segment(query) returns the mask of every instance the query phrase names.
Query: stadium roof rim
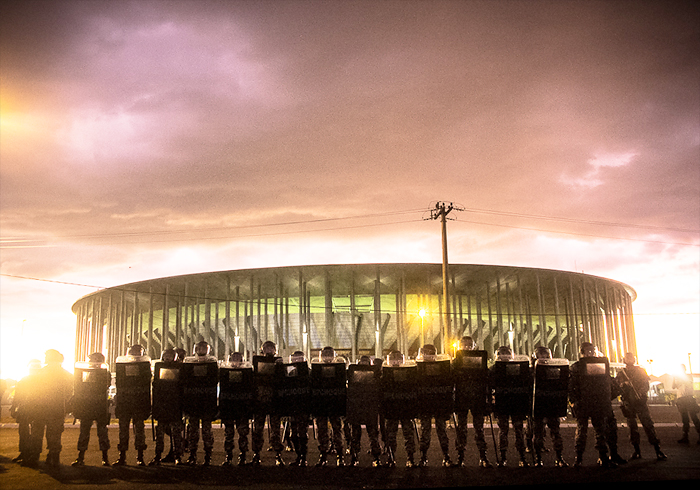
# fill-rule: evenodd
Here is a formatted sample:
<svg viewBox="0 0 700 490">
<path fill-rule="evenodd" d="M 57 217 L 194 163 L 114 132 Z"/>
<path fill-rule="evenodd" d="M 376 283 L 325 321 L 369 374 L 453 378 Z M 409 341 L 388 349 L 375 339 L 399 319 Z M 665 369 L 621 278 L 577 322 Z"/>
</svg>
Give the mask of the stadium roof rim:
<svg viewBox="0 0 700 490">
<path fill-rule="evenodd" d="M 185 281 L 197 280 L 209 276 L 223 276 L 235 273 L 244 274 L 273 274 L 278 271 L 313 271 L 317 273 L 339 268 L 350 268 L 366 272 L 386 268 L 437 269 L 434 273 L 441 272 L 442 263 L 403 263 L 356 263 L 292 265 L 202 272 L 153 278 L 101 289 L 83 296 L 74 303 L 72 309 L 74 313 L 79 303 L 92 296 L 100 294 L 110 290 L 116 291 L 123 290 L 139 290 L 145 285 L 158 282 Z M 597 279 L 616 284 L 625 289 L 632 301 L 636 300 L 637 294 L 634 288 L 622 282 L 600 276 L 593 275 L 580 272 L 540 268 L 505 265 L 449 263 L 451 274 L 482 271 L 502 271 L 534 273 L 538 272 L 555 274 L 564 276 Z"/>
</svg>

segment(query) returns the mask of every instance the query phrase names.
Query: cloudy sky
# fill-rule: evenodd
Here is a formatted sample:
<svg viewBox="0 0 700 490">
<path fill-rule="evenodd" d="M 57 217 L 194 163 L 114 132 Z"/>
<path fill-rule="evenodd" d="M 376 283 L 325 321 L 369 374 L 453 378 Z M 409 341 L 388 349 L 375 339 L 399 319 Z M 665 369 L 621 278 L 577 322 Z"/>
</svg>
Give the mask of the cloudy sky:
<svg viewBox="0 0 700 490">
<path fill-rule="evenodd" d="M 698 2 L 465 0 L 461 1 L 5 1 L 0 6 L 0 86 L 1 376 L 21 376 L 28 359 L 56 346 L 72 366 L 75 318 L 70 309 L 75 300 L 100 288 L 162 276 L 253 267 L 356 262 L 441 262 L 439 223 L 425 219 L 435 201 L 454 202 L 465 210 L 452 213 L 448 228 L 450 262 L 515 265 L 583 272 L 622 281 L 636 289 L 635 314 L 641 363 L 654 358 L 653 374 L 671 371 L 692 352 L 692 369 L 700 371 L 700 10 Z"/>
</svg>

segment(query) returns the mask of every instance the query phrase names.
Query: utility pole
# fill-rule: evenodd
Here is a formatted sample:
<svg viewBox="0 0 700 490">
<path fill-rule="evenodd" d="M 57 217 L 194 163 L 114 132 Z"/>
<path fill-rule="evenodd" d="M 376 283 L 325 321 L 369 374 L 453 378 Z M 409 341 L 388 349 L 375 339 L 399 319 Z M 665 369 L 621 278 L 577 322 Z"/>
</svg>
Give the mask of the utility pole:
<svg viewBox="0 0 700 490">
<path fill-rule="evenodd" d="M 446 226 L 447 216 L 452 210 L 463 210 L 454 206 L 453 203 L 437 202 L 434 209 L 431 210 L 430 219 L 440 219 L 442 230 L 442 257 L 443 301 L 444 323 L 445 329 L 443 333 L 443 351 L 448 351 L 449 339 L 452 333 L 451 324 L 451 319 L 449 295 L 449 267 L 447 247 L 447 230 Z"/>
</svg>

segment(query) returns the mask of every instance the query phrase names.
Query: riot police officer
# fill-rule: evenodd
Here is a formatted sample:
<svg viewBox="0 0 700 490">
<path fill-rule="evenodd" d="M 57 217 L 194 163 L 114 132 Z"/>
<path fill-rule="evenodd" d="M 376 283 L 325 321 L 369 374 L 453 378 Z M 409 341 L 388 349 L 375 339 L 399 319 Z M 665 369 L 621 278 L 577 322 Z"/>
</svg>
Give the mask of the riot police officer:
<svg viewBox="0 0 700 490">
<path fill-rule="evenodd" d="M 479 454 L 479 468 L 491 468 L 492 466 L 487 457 L 487 446 L 484 433 L 484 418 L 490 414 L 491 396 L 487 363 L 488 354 L 485 350 L 477 350 L 477 346 L 471 336 L 465 336 L 460 339 L 459 349 L 456 353 L 453 363 L 453 372 L 455 389 L 456 445 L 458 455 L 457 466 L 463 466 L 464 462 L 468 430 L 468 415 L 471 411 L 474 431 L 474 438 Z"/>
<path fill-rule="evenodd" d="M 181 372 L 182 361 L 180 363 L 175 349 L 169 348 L 162 352 L 160 361 L 155 363 L 152 387 L 152 417 L 157 423 L 155 430 L 155 456 L 148 466 L 156 466 L 161 464 L 164 447 L 165 435 L 169 434 L 172 451 L 172 463 L 181 464 L 181 457 L 183 430 L 183 394 Z"/>
<path fill-rule="evenodd" d="M 534 388 L 532 417 L 527 440 L 534 439 L 534 463 L 537 467 L 542 466 L 542 453 L 544 449 L 544 441 L 545 425 L 548 429 L 553 442 L 555 453 L 555 466 L 564 468 L 568 466 L 562 455 L 563 451 L 563 441 L 560 431 L 560 417 L 565 417 L 567 412 L 567 398 L 569 371 L 569 362 L 565 359 L 553 359 L 550 348 L 538 346 L 532 354 Z"/>
<path fill-rule="evenodd" d="M 253 456 L 251 464 L 257 466 L 261 464 L 261 453 L 264 441 L 264 432 L 265 420 L 269 417 L 269 441 L 276 454 L 275 461 L 277 466 L 285 466 L 282 457 L 283 446 L 280 433 L 281 419 L 276 402 L 275 392 L 281 374 L 277 365 L 281 365 L 283 360 L 277 354 L 277 348 L 275 343 L 268 340 L 261 345 L 261 355 L 253 357 L 254 379 L 256 391 L 255 410 L 253 422 L 252 439 Z"/>
<path fill-rule="evenodd" d="M 222 466 L 231 466 L 233 462 L 233 454 L 236 432 L 238 436 L 238 445 L 239 451 L 238 466 L 246 465 L 246 454 L 249 448 L 248 438 L 250 431 L 250 419 L 253 413 L 252 406 L 254 397 L 253 382 L 253 369 L 251 363 L 245 362 L 242 352 L 234 352 L 229 355 L 228 365 L 220 367 L 219 376 L 220 391 L 219 398 L 219 413 L 225 428 L 225 434 L 224 449 L 227 457 Z"/>
<path fill-rule="evenodd" d="M 454 406 L 454 388 L 451 373 L 450 359 L 446 355 L 438 356 L 435 346 L 431 344 L 426 344 L 419 349 L 417 361 L 418 402 L 421 428 L 419 445 L 421 454 L 419 466 L 428 466 L 428 452 L 431 442 L 432 422 L 434 418 L 438 438 L 443 455 L 442 465 L 446 467 L 453 466 L 449 453 L 449 440 L 446 430 L 447 422 L 453 412 Z"/>
<path fill-rule="evenodd" d="M 278 392 L 278 400 L 282 415 L 287 415 L 290 426 L 291 442 L 297 456 L 292 466 L 307 467 L 308 437 L 308 430 L 311 410 L 310 403 L 311 391 L 309 366 L 304 353 L 296 350 L 289 358 L 289 363 L 284 364 L 284 374 Z"/>
<path fill-rule="evenodd" d="M 529 369 L 529 359 L 525 356 L 514 357 L 509 346 L 500 346 L 496 354 L 496 361 L 491 369 L 491 385 L 493 389 L 494 403 L 494 411 L 496 415 L 499 429 L 499 449 L 501 457 L 498 462 L 499 466 L 505 466 L 507 462 L 509 419 L 513 426 L 515 439 L 515 446 L 519 456 L 519 466 L 524 467 L 529 466 L 525 457 L 525 444 L 524 421 L 529 412 L 531 405 L 532 382 Z"/>
<path fill-rule="evenodd" d="M 103 466 L 109 466 L 108 451 L 110 447 L 107 426 L 110 420 L 108 393 L 111 382 L 111 374 L 105 363 L 105 356 L 99 352 L 88 355 L 88 363 L 76 363 L 74 374 L 74 383 L 73 414 L 80 422 L 80 431 L 78 441 L 78 456 L 71 466 L 83 466 L 85 453 L 88 447 L 92 425 L 95 421 L 99 443 L 99 447 L 102 454 L 102 462 Z"/>
<path fill-rule="evenodd" d="M 373 364 L 369 356 L 362 355 L 356 365 L 350 365 L 348 371 L 348 379 L 346 413 L 346 422 L 350 425 L 351 440 L 350 444 L 351 466 L 357 466 L 359 462 L 359 455 L 361 446 L 362 426 L 364 424 L 370 443 L 370 451 L 372 458 L 372 466 L 377 467 L 381 466 L 381 448 L 379 442 L 379 418 L 381 391 L 380 382 L 381 366 Z"/>
<path fill-rule="evenodd" d="M 384 414 L 387 434 L 388 458 L 386 463 L 387 467 L 396 467 L 395 457 L 397 448 L 397 436 L 399 423 L 401 424 L 406 454 L 406 466 L 410 468 L 417 467 L 414 459 L 415 447 L 415 431 L 414 418 L 417 414 L 416 405 L 417 400 L 416 385 L 417 370 L 415 361 L 406 361 L 403 354 L 399 351 L 392 351 L 389 355 L 387 360 L 382 367 L 382 379 L 383 403 L 382 410 Z"/>
<path fill-rule="evenodd" d="M 616 377 L 617 382 L 621 389 L 621 411 L 627 420 L 630 433 L 630 440 L 634 449 L 631 459 L 641 459 L 640 440 L 640 435 L 637 423 L 637 417 L 642 425 L 649 442 L 654 448 L 658 460 L 662 461 L 667 459 L 665 455 L 660 448 L 660 442 L 656 434 L 655 428 L 647 404 L 649 385 L 649 378 L 645 370 L 636 364 L 636 359 L 633 353 L 626 353 L 623 359 L 626 367 L 619 371 Z"/>
<path fill-rule="evenodd" d="M 202 340 L 194 344 L 194 356 L 186 357 L 181 368 L 183 372 L 183 411 L 187 421 L 187 434 L 189 455 L 187 463 L 193 465 L 197 465 L 197 452 L 200 434 L 200 426 L 205 455 L 204 466 L 210 466 L 214 443 L 214 438 L 212 430 L 212 423 L 218 412 L 217 400 L 218 372 L 218 363 L 217 358 L 210 354 L 211 347 L 206 341 Z"/>
<path fill-rule="evenodd" d="M 30 373 L 17 381 L 10 411 L 10 415 L 16 419 L 18 426 L 19 448 L 19 455 L 12 460 L 11 462 L 27 464 L 32 453 L 31 446 L 31 438 L 32 428 L 35 422 L 36 396 L 36 375 L 42 368 L 41 361 L 37 359 L 31 359 L 27 366 Z"/>
<path fill-rule="evenodd" d="M 65 357 L 59 352 L 53 349 L 48 349 L 45 354 L 45 366 L 36 375 L 37 400 L 35 425 L 36 431 L 32 426 L 32 453 L 30 460 L 32 466 L 38 461 L 42 446 L 45 432 L 48 451 L 46 462 L 48 466 L 55 467 L 60 466 L 61 439 L 64 428 L 65 416 L 69 411 L 69 401 L 72 395 L 73 376 L 61 366 Z"/>
<path fill-rule="evenodd" d="M 341 416 L 345 414 L 346 402 L 346 376 L 345 363 L 341 360 L 337 360 L 335 350 L 329 345 L 320 350 L 318 362 L 312 364 L 311 378 L 312 398 L 312 414 L 315 418 L 317 426 L 320 456 L 317 466 L 326 466 L 329 447 L 331 442 L 329 430 L 329 424 L 332 431 L 332 445 L 335 450 L 338 466 L 344 466 L 343 436 Z"/>
<path fill-rule="evenodd" d="M 136 344 L 129 348 L 126 356 L 121 356 L 116 359 L 116 385 L 117 389 L 115 415 L 119 421 L 119 459 L 113 464 L 120 466 L 126 464 L 126 455 L 129 444 L 129 426 L 133 424 L 134 444 L 137 451 L 137 464 L 141 466 L 146 465 L 142 455 L 147 447 L 145 435 L 145 421 L 151 413 L 151 358 L 145 355 L 142 345 Z"/>
<path fill-rule="evenodd" d="M 577 423 L 575 438 L 575 446 L 576 454 L 575 467 L 581 467 L 586 444 L 589 418 L 594 429 L 596 438 L 595 446 L 599 455 L 598 464 L 605 467 L 614 467 L 618 465 L 608 457 L 609 430 L 612 416 L 612 379 L 610 375 L 608 359 L 597 355 L 597 349 L 591 342 L 583 342 L 580 347 L 580 359 L 572 364 L 570 371 L 569 397 Z"/>
</svg>

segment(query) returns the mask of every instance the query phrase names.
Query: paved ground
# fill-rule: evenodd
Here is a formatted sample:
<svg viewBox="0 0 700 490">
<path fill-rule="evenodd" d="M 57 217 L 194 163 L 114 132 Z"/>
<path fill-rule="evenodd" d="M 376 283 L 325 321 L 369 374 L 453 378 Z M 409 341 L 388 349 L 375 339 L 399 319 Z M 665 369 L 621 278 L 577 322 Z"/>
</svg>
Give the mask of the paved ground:
<svg viewBox="0 0 700 490">
<path fill-rule="evenodd" d="M 319 453 L 314 440 L 310 441 L 309 468 L 275 467 L 272 452 L 264 452 L 262 467 L 223 468 L 218 465 L 224 460 L 223 445 L 223 430 L 217 425 L 215 431 L 214 465 L 208 468 L 183 466 L 139 467 L 135 465 L 135 451 L 129 451 L 127 468 L 101 467 L 96 435 L 93 429 L 85 467 L 75 469 L 69 465 L 75 459 L 78 433 L 77 425 L 67 424 L 63 437 L 62 467 L 53 471 L 42 463 L 34 470 L 10 462 L 17 453 L 17 429 L 13 423 L 0 423 L 0 489 L 71 489 L 94 490 L 109 485 L 110 490 L 163 488 L 167 485 L 182 489 L 201 487 L 239 487 L 252 490 L 263 489 L 375 489 L 448 488 L 464 486 L 503 486 L 544 485 L 587 486 L 598 483 L 671 482 L 677 488 L 697 488 L 700 477 L 700 445 L 696 444 L 698 437 L 693 430 L 689 446 L 676 443 L 680 436 L 679 417 L 675 407 L 652 405 L 652 413 L 667 461 L 657 463 L 650 445 L 643 438 L 642 453 L 644 458 L 613 469 L 603 469 L 596 466 L 596 457 L 591 430 L 583 468 L 553 468 L 553 452 L 545 454 L 545 468 L 520 468 L 511 465 L 505 468 L 479 469 L 471 436 L 466 468 L 443 468 L 435 435 L 428 468 L 412 469 L 404 468 L 405 455 L 399 430 L 398 468 L 371 468 L 369 456 L 363 450 L 360 467 L 339 467 L 314 468 Z M 574 461 L 573 448 L 574 430 L 573 421 L 567 420 L 562 428 L 566 448 L 564 456 L 569 463 Z M 621 424 L 619 432 L 621 454 L 627 458 L 632 450 L 628 442 L 628 429 Z M 492 434 L 487 430 L 490 460 L 495 463 Z M 113 424 L 109 430 L 113 449 L 117 440 L 117 427 Z M 509 462 L 517 463 L 516 451 L 510 447 Z M 145 461 L 153 456 L 153 445 L 150 439 Z M 294 452 L 283 455 L 286 462 L 294 460 Z M 453 457 L 454 429 L 449 429 Z M 117 459 L 116 448 L 110 451 L 111 460 Z M 148 425 L 147 436 L 152 436 Z"/>
</svg>

